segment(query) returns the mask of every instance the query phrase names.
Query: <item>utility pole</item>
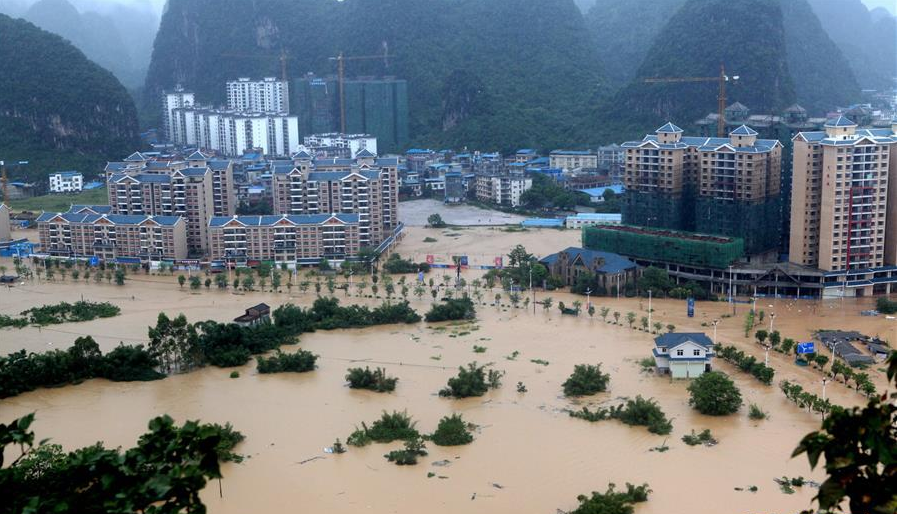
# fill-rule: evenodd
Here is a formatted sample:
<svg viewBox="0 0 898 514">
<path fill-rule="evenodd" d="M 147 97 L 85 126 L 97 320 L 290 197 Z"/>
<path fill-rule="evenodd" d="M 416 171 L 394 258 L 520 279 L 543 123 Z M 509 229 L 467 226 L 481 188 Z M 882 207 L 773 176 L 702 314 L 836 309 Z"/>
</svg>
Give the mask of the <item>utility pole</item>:
<svg viewBox="0 0 898 514">
<path fill-rule="evenodd" d="M 648 320 L 649 330 L 651 330 L 652 324 L 652 292 L 650 288 L 648 291 L 648 298 L 649 302 L 648 311 Z"/>
</svg>

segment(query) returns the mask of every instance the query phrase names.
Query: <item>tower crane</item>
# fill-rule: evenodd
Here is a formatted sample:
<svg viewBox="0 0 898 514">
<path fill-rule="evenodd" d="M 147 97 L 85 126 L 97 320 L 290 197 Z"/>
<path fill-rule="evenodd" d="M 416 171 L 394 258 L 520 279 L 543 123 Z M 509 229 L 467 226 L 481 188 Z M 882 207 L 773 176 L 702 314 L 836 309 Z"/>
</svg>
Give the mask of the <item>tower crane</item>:
<svg viewBox="0 0 898 514">
<path fill-rule="evenodd" d="M 330 57 L 329 60 L 337 62 L 340 113 L 340 121 L 341 133 L 346 133 L 346 127 L 345 92 L 344 84 L 345 76 L 345 61 L 351 61 L 364 60 L 383 59 L 385 69 L 389 67 L 389 61 L 388 44 L 385 40 L 382 44 L 383 54 L 360 56 L 345 56 L 341 50 L 336 57 Z"/>
<path fill-rule="evenodd" d="M 643 79 L 644 83 L 681 83 L 704 82 L 718 82 L 719 86 L 718 101 L 718 116 L 717 137 L 726 137 L 725 115 L 726 103 L 726 83 L 730 81 L 736 82 L 740 76 L 730 76 L 726 75 L 724 66 L 721 62 L 720 69 L 720 75 L 712 77 L 656 77 Z"/>
</svg>

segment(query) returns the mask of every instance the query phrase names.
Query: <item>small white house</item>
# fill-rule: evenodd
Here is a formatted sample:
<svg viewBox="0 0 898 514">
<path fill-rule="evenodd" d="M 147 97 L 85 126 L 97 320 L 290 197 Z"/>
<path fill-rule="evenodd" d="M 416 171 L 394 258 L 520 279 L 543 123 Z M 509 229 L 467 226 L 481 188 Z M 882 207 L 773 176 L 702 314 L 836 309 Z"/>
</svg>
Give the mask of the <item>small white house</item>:
<svg viewBox="0 0 898 514">
<path fill-rule="evenodd" d="M 655 340 L 655 347 L 653 351 L 657 370 L 661 373 L 670 373 L 673 378 L 695 378 L 711 370 L 711 359 L 714 355 L 713 342 L 704 333 L 669 333 L 658 336 Z"/>
<path fill-rule="evenodd" d="M 62 171 L 49 175 L 49 192 L 55 193 L 81 192 L 83 187 L 83 176 L 81 173 L 74 171 Z"/>
</svg>

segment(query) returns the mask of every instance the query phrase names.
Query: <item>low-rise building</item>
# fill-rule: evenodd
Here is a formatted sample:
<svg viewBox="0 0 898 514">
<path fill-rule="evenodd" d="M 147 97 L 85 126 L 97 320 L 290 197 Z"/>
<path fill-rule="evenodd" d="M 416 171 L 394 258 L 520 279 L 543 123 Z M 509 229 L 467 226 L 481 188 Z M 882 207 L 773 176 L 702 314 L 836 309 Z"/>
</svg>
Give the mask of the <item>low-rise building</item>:
<svg viewBox="0 0 898 514">
<path fill-rule="evenodd" d="M 208 228 L 210 255 L 212 259 L 238 263 L 255 260 L 301 265 L 317 264 L 323 259 L 336 262 L 357 258 L 360 246 L 359 214 L 337 213 L 328 214 L 214 217 L 210 219 Z"/>
<path fill-rule="evenodd" d="M 182 259 L 187 258 L 187 223 L 183 217 L 177 216 L 99 214 L 80 208 L 80 212 L 44 213 L 38 217 L 37 222 L 41 251 L 54 256 L 84 258 L 97 256 L 100 260 L 109 262 L 139 260 L 142 264 L 151 261 Z"/>
<path fill-rule="evenodd" d="M 265 323 L 270 320 L 270 306 L 264 303 L 259 304 L 246 309 L 244 314 L 235 318 L 234 323 L 241 326 L 248 327 Z"/>
<path fill-rule="evenodd" d="M 712 370 L 711 360 L 714 355 L 714 342 L 703 333 L 666 333 L 655 338 L 655 347 L 653 351 L 657 369 L 661 373 L 668 373 L 674 378 L 695 378 Z"/>
<path fill-rule="evenodd" d="M 52 193 L 61 193 L 80 192 L 83 188 L 83 175 L 75 171 L 61 171 L 49 175 L 49 191 Z"/>
<path fill-rule="evenodd" d="M 550 152 L 550 167 L 564 169 L 566 172 L 579 170 L 584 168 L 593 169 L 598 168 L 598 158 L 597 154 L 589 151 L 565 150 L 555 150 Z"/>
<path fill-rule="evenodd" d="M 595 280 L 593 293 L 597 295 L 607 294 L 623 290 L 628 284 L 635 283 L 640 274 L 640 268 L 636 263 L 618 254 L 573 247 L 570 247 L 562 251 L 543 258 L 539 262 L 547 267 L 551 275 L 561 278 L 565 285 L 574 285 L 582 274 L 592 274 Z"/>
<path fill-rule="evenodd" d="M 587 226 L 602 225 L 620 225 L 622 217 L 620 213 L 579 213 L 565 218 L 565 228 L 572 229 L 580 229 Z"/>
<path fill-rule="evenodd" d="M 496 175 L 478 175 L 476 178 L 476 193 L 478 200 L 489 202 L 504 206 L 513 207 L 521 206 L 523 193 L 532 188 L 532 179 L 522 175 L 508 173 Z"/>
</svg>

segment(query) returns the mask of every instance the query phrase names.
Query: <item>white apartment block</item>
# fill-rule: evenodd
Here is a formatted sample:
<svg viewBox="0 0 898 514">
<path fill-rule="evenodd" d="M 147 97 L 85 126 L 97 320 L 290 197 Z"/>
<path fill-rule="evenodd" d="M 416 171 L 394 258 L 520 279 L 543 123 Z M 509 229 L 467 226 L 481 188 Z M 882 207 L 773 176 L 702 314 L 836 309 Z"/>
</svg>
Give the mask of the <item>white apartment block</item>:
<svg viewBox="0 0 898 514">
<path fill-rule="evenodd" d="M 372 155 L 378 155 L 376 137 L 366 134 L 354 134 L 327 133 L 323 134 L 316 134 L 304 137 L 303 143 L 306 148 L 313 150 L 316 148 L 348 148 L 350 151 L 350 158 L 355 159 L 362 150 L 367 150 Z"/>
<path fill-rule="evenodd" d="M 78 192 L 82 191 L 83 185 L 83 176 L 81 173 L 73 171 L 62 171 L 49 175 L 49 191 L 52 193 L 59 193 Z"/>
<path fill-rule="evenodd" d="M 174 122 L 173 110 L 180 108 L 187 108 L 195 106 L 195 98 L 194 93 L 185 90 L 179 86 L 175 90 L 163 92 L 163 126 L 164 132 L 169 141 L 174 141 L 178 138 L 177 127 Z"/>
<path fill-rule="evenodd" d="M 288 82 L 271 77 L 266 77 L 261 80 L 252 80 L 246 77 L 227 82 L 228 109 L 236 112 L 253 113 L 266 113 L 289 114 L 289 95 Z"/>
<path fill-rule="evenodd" d="M 177 137 L 172 141 L 177 144 L 217 151 L 226 156 L 241 156 L 245 150 L 259 147 L 266 156 L 289 156 L 300 150 L 298 116 L 275 114 L 245 113 L 212 109 L 182 108 L 173 110 L 174 124 L 178 127 L 175 131 Z"/>
</svg>

